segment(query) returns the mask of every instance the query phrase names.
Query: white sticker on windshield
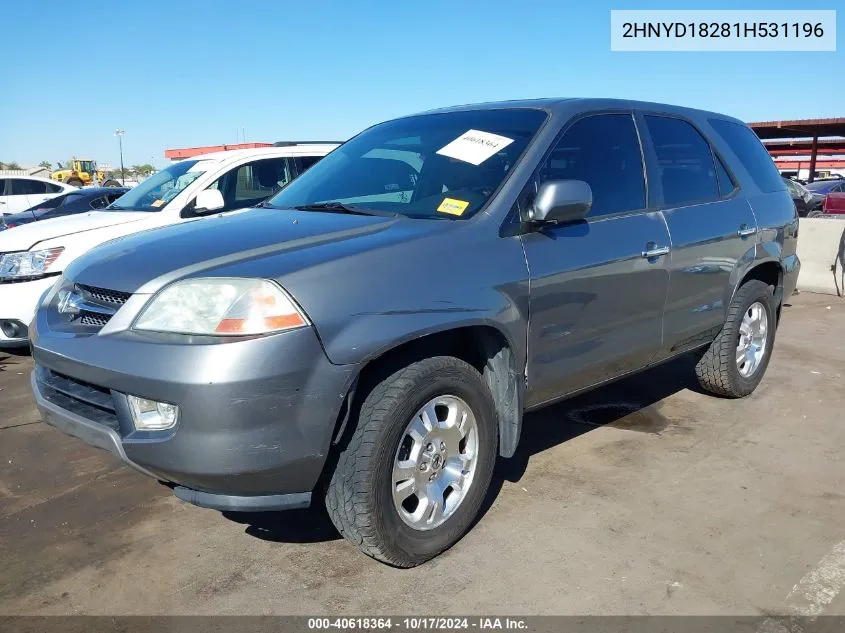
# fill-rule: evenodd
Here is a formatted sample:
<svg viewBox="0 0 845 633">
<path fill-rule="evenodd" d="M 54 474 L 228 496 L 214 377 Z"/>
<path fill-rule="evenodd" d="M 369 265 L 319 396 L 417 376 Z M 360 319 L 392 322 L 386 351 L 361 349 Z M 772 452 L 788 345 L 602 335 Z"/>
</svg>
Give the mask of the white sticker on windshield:
<svg viewBox="0 0 845 633">
<path fill-rule="evenodd" d="M 512 143 L 514 139 L 478 130 L 471 129 L 436 152 L 441 155 L 457 159 L 475 165 L 479 165 L 505 147 Z"/>
</svg>

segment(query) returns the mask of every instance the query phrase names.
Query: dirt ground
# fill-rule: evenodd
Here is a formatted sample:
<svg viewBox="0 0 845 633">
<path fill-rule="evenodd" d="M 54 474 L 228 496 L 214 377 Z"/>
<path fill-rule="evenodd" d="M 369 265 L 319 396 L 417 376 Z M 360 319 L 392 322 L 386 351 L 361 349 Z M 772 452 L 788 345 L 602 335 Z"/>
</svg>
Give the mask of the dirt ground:
<svg viewBox="0 0 845 633">
<path fill-rule="evenodd" d="M 166 488 L 119 464 L 115 458 L 40 423 L 29 391 L 30 357 L 0 352 L 0 613 L 5 614 L 636 614 L 845 614 L 845 423 L 845 301 L 829 296 L 800 294 L 786 307 L 768 374 L 755 394 L 741 401 L 714 398 L 697 391 L 689 359 L 682 359 L 528 416 L 518 456 L 498 464 L 493 487 L 480 523 L 452 551 L 414 570 L 395 570 L 364 557 L 339 537 L 323 514 L 314 510 L 240 516 L 199 509 L 176 500 Z"/>
</svg>

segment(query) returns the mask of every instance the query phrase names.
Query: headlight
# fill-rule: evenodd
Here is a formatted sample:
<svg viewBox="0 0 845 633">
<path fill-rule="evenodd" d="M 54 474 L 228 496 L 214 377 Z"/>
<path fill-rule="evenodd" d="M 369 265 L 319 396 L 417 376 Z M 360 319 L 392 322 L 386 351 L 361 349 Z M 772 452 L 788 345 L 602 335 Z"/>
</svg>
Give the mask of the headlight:
<svg viewBox="0 0 845 633">
<path fill-rule="evenodd" d="M 291 299 L 280 287 L 269 281 L 257 279 L 246 279 L 208 278 L 187 280 L 175 283 L 162 290 L 149 302 L 134 324 L 134 329 L 187 334 L 229 336 L 254 335 L 293 329 L 307 325 L 307 320 Z"/>
<path fill-rule="evenodd" d="M 34 279 L 42 277 L 48 272 L 50 267 L 63 252 L 63 246 L 44 250 L 10 253 L 0 256 L 0 282 L 13 280 Z"/>
</svg>

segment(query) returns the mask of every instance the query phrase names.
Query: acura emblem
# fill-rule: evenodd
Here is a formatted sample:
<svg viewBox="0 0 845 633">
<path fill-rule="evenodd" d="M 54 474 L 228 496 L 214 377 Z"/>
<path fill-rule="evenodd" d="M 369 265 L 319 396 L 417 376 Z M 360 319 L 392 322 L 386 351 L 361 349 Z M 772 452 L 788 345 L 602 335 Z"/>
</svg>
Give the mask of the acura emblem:
<svg viewBox="0 0 845 633">
<path fill-rule="evenodd" d="M 80 313 L 83 300 L 81 296 L 74 291 L 70 290 L 62 290 L 59 294 L 59 298 L 58 307 L 59 313 L 67 315 L 72 318 Z"/>
</svg>

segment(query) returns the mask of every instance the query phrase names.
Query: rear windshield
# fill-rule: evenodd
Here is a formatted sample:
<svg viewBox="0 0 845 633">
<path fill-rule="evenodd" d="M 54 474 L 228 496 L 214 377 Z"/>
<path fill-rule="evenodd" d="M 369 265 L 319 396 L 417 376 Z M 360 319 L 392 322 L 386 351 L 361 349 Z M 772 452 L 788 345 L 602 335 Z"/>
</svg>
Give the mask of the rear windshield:
<svg viewBox="0 0 845 633">
<path fill-rule="evenodd" d="M 51 209 L 56 208 L 62 205 L 67 201 L 72 201 L 72 199 L 69 200 L 69 196 L 73 196 L 73 193 L 66 194 L 60 195 L 41 202 L 36 205 L 33 209 L 42 210 Z"/>
<path fill-rule="evenodd" d="M 826 192 L 829 190 L 845 181 L 845 180 L 829 180 L 825 181 L 823 180 L 821 181 L 816 181 L 809 183 L 804 186 L 808 189 L 812 191 L 821 193 Z"/>
<path fill-rule="evenodd" d="M 414 116 L 384 123 L 367 130 L 335 150 L 269 200 L 270 207 L 290 208 L 335 202 L 348 207 L 395 213 L 418 218 L 466 219 L 481 209 L 499 187 L 547 117 L 544 111 L 533 109 L 499 109 L 453 112 Z"/>
</svg>

